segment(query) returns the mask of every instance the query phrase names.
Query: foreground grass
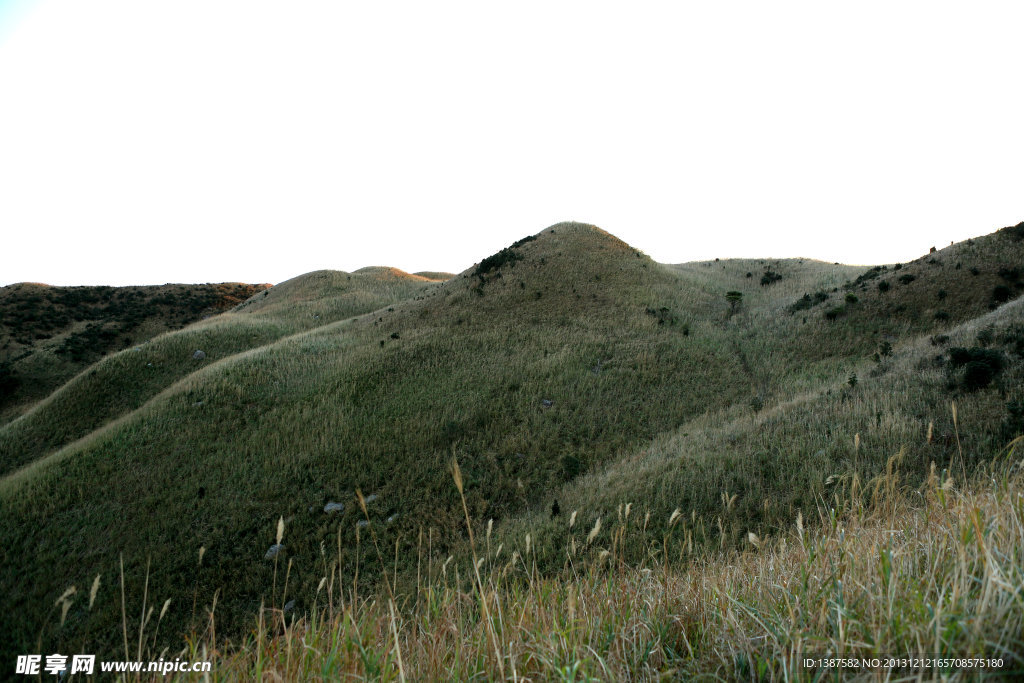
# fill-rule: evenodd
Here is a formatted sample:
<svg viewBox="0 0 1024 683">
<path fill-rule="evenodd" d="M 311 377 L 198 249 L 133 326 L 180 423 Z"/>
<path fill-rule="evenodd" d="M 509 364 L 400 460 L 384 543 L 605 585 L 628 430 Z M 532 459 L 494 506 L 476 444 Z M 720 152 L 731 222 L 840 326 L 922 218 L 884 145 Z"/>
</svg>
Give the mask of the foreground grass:
<svg viewBox="0 0 1024 683">
<path fill-rule="evenodd" d="M 237 649 L 217 643 L 212 628 L 192 640 L 182 657 L 213 659 L 217 680 L 454 680 L 485 679 L 540 680 L 644 680 L 702 675 L 712 679 L 815 680 L 838 672 L 803 667 L 805 657 L 1002 657 L 1005 666 L 985 674 L 1007 678 L 1024 673 L 1024 485 L 1018 456 L 1012 449 L 985 466 L 965 489 L 939 467 L 919 489 L 904 488 L 898 468 L 892 467 L 867 498 L 824 501 L 807 520 L 798 517 L 787 532 L 769 540 L 750 537 L 749 549 L 691 557 L 687 515 L 674 512 L 665 537 L 648 537 L 649 560 L 637 566 L 617 564 L 614 553 L 595 544 L 566 549 L 566 569 L 559 578 L 541 578 L 533 572 L 530 550 L 509 554 L 485 537 L 472 557 L 445 560 L 439 567 L 421 556 L 422 577 L 415 596 L 396 603 L 388 588 L 368 599 L 357 596 L 358 585 L 343 585 L 334 572 L 325 575 L 309 615 L 283 618 L 279 609 L 265 609 L 251 634 Z M 956 667 L 902 669 L 844 670 L 842 678 L 975 679 L 980 672 Z M 642 524 L 629 525 L 629 509 L 615 525 L 624 533 L 645 534 Z M 465 581 L 474 575 L 474 556 L 481 578 Z"/>
</svg>

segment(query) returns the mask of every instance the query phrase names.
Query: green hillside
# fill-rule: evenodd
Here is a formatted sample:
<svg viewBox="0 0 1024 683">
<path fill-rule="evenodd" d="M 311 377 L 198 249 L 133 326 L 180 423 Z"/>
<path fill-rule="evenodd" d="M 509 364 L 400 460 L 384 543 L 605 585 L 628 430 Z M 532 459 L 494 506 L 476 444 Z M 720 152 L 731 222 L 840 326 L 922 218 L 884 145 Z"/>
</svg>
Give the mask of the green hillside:
<svg viewBox="0 0 1024 683">
<path fill-rule="evenodd" d="M 964 471 L 1018 434 L 1024 321 L 1013 271 L 1024 267 L 1021 226 L 937 251 L 909 264 L 874 269 L 826 264 L 806 259 L 736 260 L 664 266 L 593 226 L 564 222 L 520 241 L 446 281 L 377 267 L 350 274 L 318 271 L 257 294 L 231 311 L 107 358 L 75 378 L 27 415 L 0 430 L 0 543 L 6 653 L 25 650 L 40 637 L 54 649 L 85 640 L 112 653 L 121 645 L 120 561 L 134 611 L 144 591 L 154 605 L 172 599 L 155 647 L 179 650 L 183 631 L 203 629 L 204 607 L 215 603 L 218 632 L 235 636 L 250 629 L 261 602 L 271 603 L 285 574 L 296 615 L 311 610 L 322 577 L 333 575 L 369 594 L 387 569 L 393 591 L 415 594 L 424 535 L 432 563 L 453 555 L 467 577 L 464 511 L 449 468 L 456 455 L 465 485 L 466 511 L 480 526 L 494 519 L 493 541 L 526 555 L 527 532 L 538 573 L 558 575 L 573 544 L 614 553 L 624 562 L 642 562 L 653 550 L 646 536 L 614 535 L 624 505 L 657 536 L 674 508 L 685 509 L 695 545 L 709 550 L 741 546 L 750 532 L 768 537 L 838 488 L 867 490 L 897 452 L 908 482 L 923 481 L 932 461 L 942 466 L 959 453 Z M 83 591 L 102 576 L 96 603 L 76 597 L 63 620 L 47 608 L 72 584 Z M 281 552 L 264 560 L 282 517 L 286 531 Z M 962 422 L 955 428 L 948 406 L 958 400 Z M 354 501 L 357 489 L 369 497 L 365 514 Z M 549 508 L 557 498 L 563 514 L 553 519 Z M 574 510 L 579 519 L 571 530 L 564 519 Z M 606 525 L 586 541 L 599 517 Z"/>
<path fill-rule="evenodd" d="M 233 283 L 197 285 L 58 287 L 35 283 L 20 283 L 0 288 L 0 424 L 10 421 L 89 365 L 109 353 L 139 344 L 157 335 L 222 312 L 268 286 Z"/>
<path fill-rule="evenodd" d="M 0 474 L 6 474 L 80 438 L 112 420 L 124 416 L 181 379 L 209 365 L 292 334 L 324 325 L 339 319 L 371 311 L 408 298 L 432 283 L 394 269 L 366 269 L 354 274 L 335 271 L 320 271 L 301 276 L 261 291 L 233 307 L 232 311 L 156 337 L 122 352 L 109 355 L 82 372 L 19 419 L 0 427 Z"/>
</svg>

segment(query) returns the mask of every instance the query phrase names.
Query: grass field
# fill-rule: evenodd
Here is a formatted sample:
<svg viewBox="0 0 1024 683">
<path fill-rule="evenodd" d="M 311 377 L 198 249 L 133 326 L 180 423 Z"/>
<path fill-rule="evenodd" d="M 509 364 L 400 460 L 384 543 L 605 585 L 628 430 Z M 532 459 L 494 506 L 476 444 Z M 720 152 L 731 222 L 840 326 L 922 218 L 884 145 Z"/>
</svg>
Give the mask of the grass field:
<svg viewBox="0 0 1024 683">
<path fill-rule="evenodd" d="M 928 254 L 913 262 L 868 269 L 799 259 L 728 260 L 664 266 L 593 226 L 561 223 L 487 258 L 461 274 L 408 274 L 386 268 L 311 273 L 257 294 L 231 311 L 102 359 L 0 431 L 0 575 L 4 575 L 4 654 L 88 645 L 114 657 L 128 639 L 148 654 L 206 647 L 229 678 L 272 669 L 295 681 L 347 671 L 364 677 L 653 678 L 667 672 L 760 678 L 790 676 L 802 652 L 899 649 L 931 636 L 942 652 L 1020 652 L 1020 479 L 1004 449 L 1022 430 L 1024 228 L 1017 226 Z M 897 554 L 886 615 L 871 606 L 880 544 L 895 526 Z M 172 601 L 160 618 L 130 625 L 127 616 Z M 921 592 L 901 589 L 926 565 L 934 578 Z M 955 615 L 935 637 L 937 599 Z M 978 625 L 992 617 L 1018 630 L 994 632 Z M 848 596 L 834 588 L 848 570 L 854 578 Z M 972 506 L 993 514 L 974 528 Z M 453 486 L 452 459 L 459 463 L 460 489 Z M 95 599 L 84 596 L 100 575 Z"/>
</svg>

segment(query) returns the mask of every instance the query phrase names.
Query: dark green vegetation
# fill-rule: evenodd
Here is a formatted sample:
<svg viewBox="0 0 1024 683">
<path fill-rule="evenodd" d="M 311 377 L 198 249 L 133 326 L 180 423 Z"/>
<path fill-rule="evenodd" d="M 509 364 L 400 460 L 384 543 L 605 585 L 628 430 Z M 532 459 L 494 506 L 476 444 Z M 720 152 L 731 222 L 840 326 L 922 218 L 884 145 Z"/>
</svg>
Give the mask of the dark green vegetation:
<svg viewBox="0 0 1024 683">
<path fill-rule="evenodd" d="M 491 542 L 522 550 L 527 532 L 538 571 L 555 576 L 565 565 L 567 544 L 582 543 L 599 518 L 605 520 L 587 546 L 610 549 L 624 561 L 637 561 L 652 552 L 645 535 L 614 537 L 612 531 L 626 504 L 653 534 L 663 531 L 673 508 L 683 509 L 696 549 L 738 546 L 752 533 L 768 537 L 837 489 L 870 482 L 898 452 L 909 481 L 923 481 L 933 461 L 944 467 L 962 447 L 966 468 L 1010 439 L 1021 399 L 1020 288 L 1003 304 L 992 295 L 1006 272 L 1024 265 L 1024 247 L 1014 228 L 950 247 L 905 265 L 868 270 L 805 260 L 730 260 L 662 266 L 592 225 L 560 224 L 507 248 L 444 283 L 385 269 L 311 274 L 256 295 L 232 311 L 102 360 L 20 420 L 1 430 L 0 530 L 5 652 L 28 651 L 39 635 L 54 648 L 88 639 L 98 651 L 115 652 L 121 641 L 118 572 L 123 553 L 128 595 L 141 596 L 148 559 L 151 602 L 173 601 L 160 633 L 175 650 L 183 630 L 202 627 L 203 606 L 217 602 L 218 633 L 242 633 L 286 566 L 297 613 L 311 608 L 321 578 L 333 572 L 369 591 L 383 569 L 374 553 L 356 554 L 357 489 L 376 496 L 366 506 L 373 530 L 398 593 L 414 585 L 421 530 L 437 563 L 466 553 L 463 511 L 448 469 L 453 454 L 460 460 L 469 514 L 475 521 L 496 520 Z M 49 608 L 71 583 L 84 593 L 98 573 L 103 577 L 95 605 L 76 598 L 62 627 Z M 282 516 L 287 530 L 279 560 L 263 560 Z M 951 400 L 959 402 L 961 424 L 952 423 Z M 551 519 L 551 500 L 560 501 L 562 516 Z M 341 512 L 323 512 L 328 502 L 344 503 Z M 575 511 L 578 525 L 570 530 L 564 518 Z"/>
<path fill-rule="evenodd" d="M 236 283 L 119 287 L 60 287 L 31 283 L 21 283 L 0 288 L 0 425 L 20 414 L 86 367 L 111 352 L 139 344 L 165 331 L 177 329 L 206 317 L 223 312 L 268 286 Z"/>
</svg>

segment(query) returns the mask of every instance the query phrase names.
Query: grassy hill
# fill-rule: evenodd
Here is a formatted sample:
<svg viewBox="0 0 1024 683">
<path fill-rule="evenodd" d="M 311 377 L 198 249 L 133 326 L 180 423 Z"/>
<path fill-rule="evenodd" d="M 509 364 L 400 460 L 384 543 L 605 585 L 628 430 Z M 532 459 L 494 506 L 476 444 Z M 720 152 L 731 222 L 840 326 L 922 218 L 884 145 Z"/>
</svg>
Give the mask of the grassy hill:
<svg viewBox="0 0 1024 683">
<path fill-rule="evenodd" d="M 354 274 L 336 271 L 317 271 L 257 292 L 248 299 L 233 306 L 232 310 L 103 358 L 60 388 L 19 419 L 0 427 L 0 474 L 6 474 L 91 433 L 95 429 L 134 410 L 176 382 L 209 365 L 292 334 L 385 306 L 415 295 L 432 281 L 393 269 L 366 269 Z"/>
<path fill-rule="evenodd" d="M 750 533 L 770 538 L 832 496 L 852 510 L 896 461 L 909 486 L 926 482 L 932 462 L 970 469 L 1018 433 L 1024 322 L 1012 272 L 1024 266 L 1020 226 L 935 252 L 909 264 L 869 270 L 799 259 L 661 265 L 594 226 L 566 222 L 524 239 L 445 280 L 386 269 L 312 273 L 256 295 L 232 311 L 101 361 L 20 420 L 1 430 L 0 531 L 0 573 L 7 579 L 2 614 L 12 653 L 41 639 L 56 648 L 87 639 L 97 651 L 116 652 L 121 645 L 119 586 L 122 556 L 130 610 L 172 599 L 153 647 L 179 649 L 181 632 L 205 627 L 204 606 L 215 604 L 218 630 L 235 636 L 252 628 L 260 604 L 280 604 L 285 575 L 294 615 L 308 614 L 318 602 L 322 578 L 370 594 L 387 571 L 389 591 L 419 597 L 424 563 L 432 580 L 443 566 L 467 578 L 473 571 L 465 531 L 467 513 L 490 543 L 529 559 L 530 573 L 551 577 L 574 568 L 615 559 L 626 567 L 667 561 L 653 540 L 666 536 L 676 507 L 688 517 L 680 532 L 697 554 L 742 547 Z M 72 584 L 82 591 L 101 575 L 96 601 L 74 598 L 61 621 L 46 609 Z M 458 457 L 465 502 L 452 484 L 452 457 Z M 283 548 L 265 560 L 284 519 Z M 959 403 L 962 421 L 954 426 L 950 405 Z M 551 517 L 555 498 L 563 514 Z"/>
<path fill-rule="evenodd" d="M 58 287 L 34 283 L 20 283 L 0 288 L 0 424 L 10 421 L 86 367 L 110 352 L 137 345 L 155 336 L 229 309 L 268 286 L 237 283 L 118 287 Z"/>
</svg>

